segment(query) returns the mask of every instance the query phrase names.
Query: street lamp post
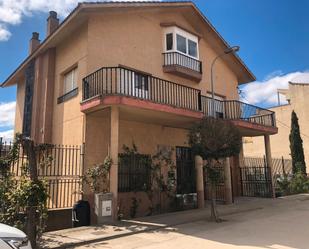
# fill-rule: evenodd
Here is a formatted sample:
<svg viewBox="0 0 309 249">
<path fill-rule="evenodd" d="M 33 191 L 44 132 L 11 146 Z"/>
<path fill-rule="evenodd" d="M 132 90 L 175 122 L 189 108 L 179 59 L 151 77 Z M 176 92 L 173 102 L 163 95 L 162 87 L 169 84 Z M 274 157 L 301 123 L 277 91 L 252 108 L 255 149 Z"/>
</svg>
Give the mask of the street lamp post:
<svg viewBox="0 0 309 249">
<path fill-rule="evenodd" d="M 220 54 L 216 57 L 214 59 L 211 65 L 211 92 L 212 96 L 211 105 L 211 113 L 212 117 L 215 117 L 215 105 L 214 88 L 214 84 L 213 73 L 215 62 L 220 58 L 231 53 L 235 53 L 235 52 L 239 51 L 240 47 L 238 46 L 232 46 L 234 47 L 229 47 L 223 52 L 225 53 Z"/>
</svg>

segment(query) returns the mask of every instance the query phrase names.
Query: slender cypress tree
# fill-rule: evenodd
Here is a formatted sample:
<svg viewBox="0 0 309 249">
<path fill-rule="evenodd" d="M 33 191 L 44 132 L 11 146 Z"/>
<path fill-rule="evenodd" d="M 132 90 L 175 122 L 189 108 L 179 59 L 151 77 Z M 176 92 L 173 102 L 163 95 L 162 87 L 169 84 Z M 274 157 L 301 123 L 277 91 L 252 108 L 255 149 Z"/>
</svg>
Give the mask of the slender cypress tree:
<svg viewBox="0 0 309 249">
<path fill-rule="evenodd" d="M 302 139 L 300 135 L 300 130 L 298 120 L 298 118 L 294 110 L 293 111 L 291 117 L 291 130 L 289 138 L 290 142 L 290 146 L 292 161 L 293 173 L 301 172 L 306 175 L 306 168 L 304 156 L 303 143 Z"/>
</svg>

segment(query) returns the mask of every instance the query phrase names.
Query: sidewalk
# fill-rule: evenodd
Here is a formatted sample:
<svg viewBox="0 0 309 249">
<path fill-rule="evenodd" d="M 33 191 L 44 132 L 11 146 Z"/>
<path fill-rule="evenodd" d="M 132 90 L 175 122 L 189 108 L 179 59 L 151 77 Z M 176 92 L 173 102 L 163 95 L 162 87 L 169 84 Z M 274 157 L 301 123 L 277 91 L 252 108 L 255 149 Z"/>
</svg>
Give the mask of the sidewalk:
<svg viewBox="0 0 309 249">
<path fill-rule="evenodd" d="M 74 228 L 45 233 L 43 236 L 43 248 L 53 249 L 68 248 L 106 240 L 109 240 L 147 231 L 151 231 L 197 221 L 209 219 L 210 212 L 208 204 L 207 207 L 203 209 L 197 209 L 151 216 L 129 220 L 125 220 L 118 222 L 114 225 L 95 226 Z M 227 216 L 239 213 L 252 211 L 275 205 L 284 199 L 243 198 L 245 197 L 236 199 L 235 204 L 227 205 L 218 205 L 219 215 L 223 218 Z"/>
</svg>

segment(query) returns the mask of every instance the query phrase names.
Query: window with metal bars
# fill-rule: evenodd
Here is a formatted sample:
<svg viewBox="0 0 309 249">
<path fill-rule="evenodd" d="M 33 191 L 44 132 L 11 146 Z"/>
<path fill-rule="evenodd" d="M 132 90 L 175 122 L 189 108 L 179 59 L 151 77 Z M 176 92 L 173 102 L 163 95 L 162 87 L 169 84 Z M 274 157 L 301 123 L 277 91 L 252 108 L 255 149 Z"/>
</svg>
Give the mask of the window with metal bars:
<svg viewBox="0 0 309 249">
<path fill-rule="evenodd" d="M 137 154 L 131 153 L 133 154 L 119 154 L 118 178 L 118 192 L 129 192 L 146 191 L 150 188 L 151 180 L 151 156 L 143 154 Z"/>
</svg>

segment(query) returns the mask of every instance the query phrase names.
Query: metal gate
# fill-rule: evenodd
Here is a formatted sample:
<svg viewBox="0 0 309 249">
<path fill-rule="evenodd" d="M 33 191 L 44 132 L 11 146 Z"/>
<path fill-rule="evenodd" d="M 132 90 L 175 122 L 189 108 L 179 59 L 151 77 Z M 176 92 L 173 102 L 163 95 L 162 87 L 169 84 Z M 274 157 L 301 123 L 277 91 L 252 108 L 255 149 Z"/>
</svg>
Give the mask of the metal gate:
<svg viewBox="0 0 309 249">
<path fill-rule="evenodd" d="M 176 156 L 177 178 L 177 194 L 185 194 L 196 193 L 196 186 L 195 167 L 194 162 L 192 154 L 191 148 L 185 147 L 176 147 Z"/>
<path fill-rule="evenodd" d="M 268 198 L 272 197 L 272 186 L 271 171 L 269 167 L 242 167 L 240 168 L 240 172 L 241 190 L 242 196 L 255 197 L 268 197 Z"/>
<path fill-rule="evenodd" d="M 82 198 L 82 178 L 81 180 L 84 154 L 83 146 L 53 145 L 49 145 L 48 148 L 37 151 L 38 168 L 38 178 L 44 178 L 47 184 L 48 199 L 47 204 L 48 209 L 58 209 L 71 208 L 76 202 Z M 19 158 L 15 162 L 11 164 L 11 171 L 18 180 L 22 174 L 22 169 L 27 161 L 27 155 L 20 146 L 19 149 Z M 12 143 L 3 141 L 0 137 L 0 158 L 6 156 L 12 148 Z M 51 160 L 48 166 L 42 168 L 42 162 L 46 162 L 47 158 Z"/>
</svg>

